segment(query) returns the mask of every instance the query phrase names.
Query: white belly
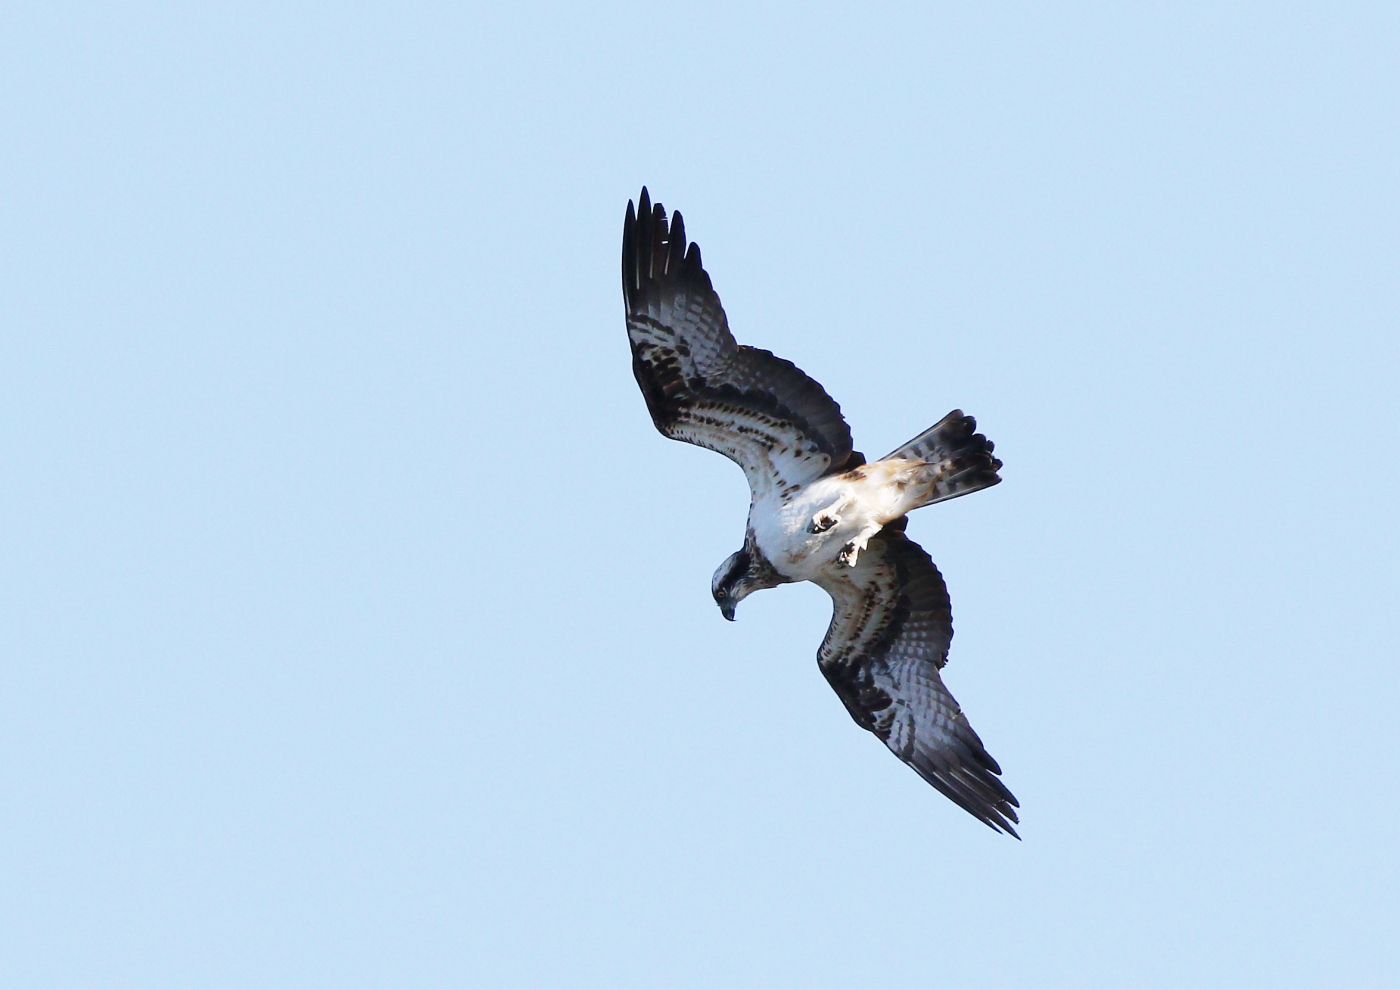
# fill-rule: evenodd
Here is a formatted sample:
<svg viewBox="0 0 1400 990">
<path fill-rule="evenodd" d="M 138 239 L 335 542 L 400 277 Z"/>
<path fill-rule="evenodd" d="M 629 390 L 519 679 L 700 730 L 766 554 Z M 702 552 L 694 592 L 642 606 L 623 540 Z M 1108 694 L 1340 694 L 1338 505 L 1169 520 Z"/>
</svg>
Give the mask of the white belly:
<svg viewBox="0 0 1400 990">
<path fill-rule="evenodd" d="M 847 565 L 837 560 L 846 546 L 856 540 L 859 547 L 883 526 L 905 514 L 915 503 L 904 493 L 910 461 L 879 461 L 846 474 L 819 480 L 803 488 L 785 502 L 772 495 L 751 505 L 749 524 L 758 547 L 778 572 L 793 580 L 816 580 L 822 571 Z M 837 521 L 823 532 L 812 533 L 813 518 L 829 512 Z"/>
</svg>

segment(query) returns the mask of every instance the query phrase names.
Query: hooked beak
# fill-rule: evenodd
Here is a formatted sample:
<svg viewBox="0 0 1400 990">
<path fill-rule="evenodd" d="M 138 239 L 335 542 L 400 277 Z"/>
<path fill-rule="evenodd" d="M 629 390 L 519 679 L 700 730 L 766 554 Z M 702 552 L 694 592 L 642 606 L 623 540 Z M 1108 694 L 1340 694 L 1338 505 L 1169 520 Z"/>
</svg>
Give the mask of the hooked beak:
<svg viewBox="0 0 1400 990">
<path fill-rule="evenodd" d="M 735 621 L 735 610 L 736 606 L 732 599 L 726 599 L 720 603 L 720 609 L 722 614 L 725 619 L 732 622 Z"/>
</svg>

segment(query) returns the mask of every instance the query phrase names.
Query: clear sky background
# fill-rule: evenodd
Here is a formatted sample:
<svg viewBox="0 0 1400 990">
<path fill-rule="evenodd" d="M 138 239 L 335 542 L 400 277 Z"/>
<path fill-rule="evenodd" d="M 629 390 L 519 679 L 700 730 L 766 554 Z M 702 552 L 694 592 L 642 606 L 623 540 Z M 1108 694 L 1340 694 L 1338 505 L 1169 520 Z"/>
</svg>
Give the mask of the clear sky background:
<svg viewBox="0 0 1400 990">
<path fill-rule="evenodd" d="M 0 555 L 0 984 L 18 988 L 1394 987 L 1400 926 L 1400 609 L 1397 605 L 1400 268 L 1400 17 L 1394 4 L 330 4 L 9 4 L 0 16 Z M 688 219 L 739 337 L 795 361 L 841 401 L 860 448 L 877 457 L 958 406 L 975 415 L 1005 461 L 1001 487 L 915 514 L 910 528 L 946 573 L 958 628 L 946 677 L 1022 802 L 1024 843 L 994 834 L 938 795 L 852 723 L 814 665 L 830 604 L 812 585 L 760 593 L 726 624 L 708 595 L 712 569 L 740 543 L 747 495 L 741 472 L 718 456 L 656 435 L 628 367 L 618 270 L 622 215 L 642 184 Z"/>
</svg>

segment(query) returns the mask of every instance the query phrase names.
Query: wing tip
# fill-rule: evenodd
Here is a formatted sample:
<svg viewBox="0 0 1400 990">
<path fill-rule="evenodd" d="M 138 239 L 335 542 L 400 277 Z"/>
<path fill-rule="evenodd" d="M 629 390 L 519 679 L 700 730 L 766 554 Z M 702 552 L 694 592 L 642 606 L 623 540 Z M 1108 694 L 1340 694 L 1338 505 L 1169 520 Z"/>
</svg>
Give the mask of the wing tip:
<svg viewBox="0 0 1400 990">
<path fill-rule="evenodd" d="M 920 774 L 932 783 L 935 776 L 948 787 L 937 788 L 964 810 L 996 831 L 1003 831 L 1020 840 L 1013 823 L 1020 824 L 1016 809 L 1020 804 L 1000 780 L 986 772 L 970 772 L 963 767 L 961 773 Z"/>
<path fill-rule="evenodd" d="M 629 200 L 624 225 L 622 266 L 625 301 L 629 312 L 636 312 L 643 307 L 650 284 L 673 279 L 704 291 L 713 291 L 708 275 L 704 270 L 700 247 L 687 239 L 683 215 L 677 209 L 668 216 L 663 203 L 652 200 L 648 188 L 643 186 L 637 201 Z"/>
</svg>

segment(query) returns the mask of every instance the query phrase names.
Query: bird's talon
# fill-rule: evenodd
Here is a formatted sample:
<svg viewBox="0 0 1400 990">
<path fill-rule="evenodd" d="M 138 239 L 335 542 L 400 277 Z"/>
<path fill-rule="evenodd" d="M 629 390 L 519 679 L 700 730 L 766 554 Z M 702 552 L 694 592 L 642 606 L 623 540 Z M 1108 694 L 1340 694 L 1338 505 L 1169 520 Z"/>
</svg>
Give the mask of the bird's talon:
<svg viewBox="0 0 1400 990">
<path fill-rule="evenodd" d="M 839 517 L 828 513 L 819 513 L 812 518 L 808 528 L 809 532 L 813 534 L 819 534 L 828 531 L 837 525 L 839 521 Z"/>
</svg>

